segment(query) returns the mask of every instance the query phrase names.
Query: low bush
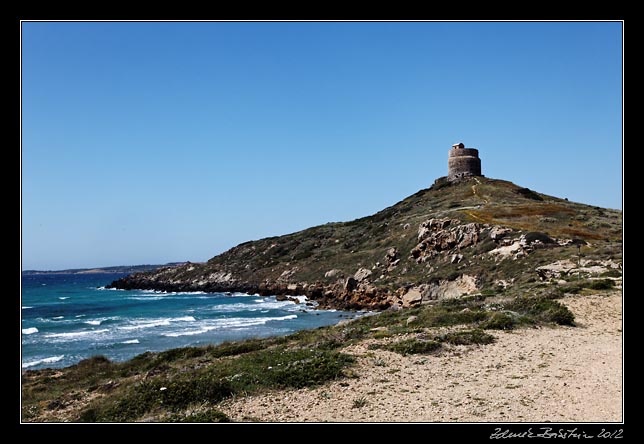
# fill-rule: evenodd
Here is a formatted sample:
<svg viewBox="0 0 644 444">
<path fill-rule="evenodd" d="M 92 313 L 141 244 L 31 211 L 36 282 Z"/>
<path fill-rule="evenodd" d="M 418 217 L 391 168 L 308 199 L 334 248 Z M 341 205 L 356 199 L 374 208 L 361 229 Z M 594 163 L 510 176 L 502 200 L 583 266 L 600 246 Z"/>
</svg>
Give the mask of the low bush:
<svg viewBox="0 0 644 444">
<path fill-rule="evenodd" d="M 597 290 L 606 290 L 611 289 L 615 286 L 615 282 L 613 280 L 609 279 L 603 279 L 599 280 L 593 280 L 589 281 L 586 287 L 590 289 Z"/>
<path fill-rule="evenodd" d="M 170 416 L 165 422 L 205 423 L 223 423 L 232 422 L 230 418 L 222 412 L 218 410 L 214 409 L 210 409 L 205 411 L 194 413 L 188 415 L 176 414 Z"/>
<path fill-rule="evenodd" d="M 479 326 L 481 329 L 504 330 L 509 330 L 513 329 L 516 323 L 515 319 L 506 313 L 498 312 L 494 312 L 489 316 L 487 320 L 483 321 Z"/>
<path fill-rule="evenodd" d="M 479 329 L 472 329 L 474 330 L 469 330 L 453 332 L 448 333 L 438 338 L 442 342 L 454 345 L 471 345 L 476 344 L 481 345 L 494 343 L 495 337 Z"/>
<path fill-rule="evenodd" d="M 436 351 L 441 348 L 441 343 L 433 340 L 408 339 L 384 345 L 376 345 L 372 348 L 380 348 L 386 350 L 395 352 L 405 356 L 413 354 L 427 354 Z"/>
<path fill-rule="evenodd" d="M 542 297 L 519 297 L 506 305 L 505 308 L 511 311 L 515 311 L 526 316 L 522 320 L 533 323 L 540 322 L 550 322 L 562 325 L 574 326 L 574 315 L 566 306 L 555 300 Z"/>
</svg>

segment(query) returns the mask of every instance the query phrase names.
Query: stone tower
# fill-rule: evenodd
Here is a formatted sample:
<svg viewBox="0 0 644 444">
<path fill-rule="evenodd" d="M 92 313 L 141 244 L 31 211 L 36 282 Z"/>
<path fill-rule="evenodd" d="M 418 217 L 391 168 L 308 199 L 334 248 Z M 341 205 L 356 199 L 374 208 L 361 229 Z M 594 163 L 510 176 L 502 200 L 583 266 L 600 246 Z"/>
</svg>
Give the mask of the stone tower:
<svg viewBox="0 0 644 444">
<path fill-rule="evenodd" d="M 464 143 L 458 143 L 453 145 L 449 151 L 448 164 L 448 180 L 454 180 L 469 176 L 481 176 L 481 161 L 478 155 L 478 150 L 473 148 L 465 148 Z"/>
</svg>

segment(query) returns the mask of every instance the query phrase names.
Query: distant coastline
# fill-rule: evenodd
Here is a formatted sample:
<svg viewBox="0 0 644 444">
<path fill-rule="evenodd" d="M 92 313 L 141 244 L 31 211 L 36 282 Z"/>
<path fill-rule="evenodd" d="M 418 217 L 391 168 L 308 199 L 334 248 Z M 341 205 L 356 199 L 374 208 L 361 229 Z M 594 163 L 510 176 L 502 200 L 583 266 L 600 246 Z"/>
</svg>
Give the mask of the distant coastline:
<svg viewBox="0 0 644 444">
<path fill-rule="evenodd" d="M 101 274 L 124 273 L 130 274 L 139 272 L 152 271 L 162 267 L 170 267 L 183 265 L 187 262 L 171 262 L 171 263 L 151 265 L 151 264 L 123 266 L 116 266 L 89 268 L 68 269 L 62 270 L 23 270 L 22 275 L 36 275 L 59 274 Z"/>
</svg>

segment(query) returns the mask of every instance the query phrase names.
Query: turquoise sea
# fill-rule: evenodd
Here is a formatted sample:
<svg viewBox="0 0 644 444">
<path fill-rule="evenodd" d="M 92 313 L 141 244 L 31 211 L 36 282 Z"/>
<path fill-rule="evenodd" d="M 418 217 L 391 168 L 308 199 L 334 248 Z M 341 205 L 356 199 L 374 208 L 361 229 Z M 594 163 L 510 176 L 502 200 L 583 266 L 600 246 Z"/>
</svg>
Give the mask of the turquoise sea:
<svg viewBox="0 0 644 444">
<path fill-rule="evenodd" d="M 22 346 L 22 369 L 69 366 L 94 355 L 103 355 L 112 360 L 123 361 L 146 351 L 162 351 L 170 348 L 220 343 L 226 341 L 286 334 L 299 330 L 329 325 L 361 314 L 329 310 L 316 310 L 305 297 L 299 297 L 300 303 L 276 300 L 274 296 L 266 297 L 237 293 L 166 293 L 143 290 L 111 290 L 103 287 L 125 274 L 42 274 L 38 275 L 23 275 L 21 300 Z"/>
</svg>

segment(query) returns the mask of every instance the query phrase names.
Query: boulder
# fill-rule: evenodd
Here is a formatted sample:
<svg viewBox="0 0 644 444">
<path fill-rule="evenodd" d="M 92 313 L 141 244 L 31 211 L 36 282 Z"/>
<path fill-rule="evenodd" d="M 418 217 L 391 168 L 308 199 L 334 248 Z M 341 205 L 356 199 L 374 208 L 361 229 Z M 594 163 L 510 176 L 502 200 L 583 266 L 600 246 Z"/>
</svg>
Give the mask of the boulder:
<svg viewBox="0 0 644 444">
<path fill-rule="evenodd" d="M 413 289 L 408 290 L 406 294 L 402 296 L 403 307 L 406 308 L 418 305 L 422 302 L 422 294 L 420 290 L 415 288 L 411 288 Z"/>
<path fill-rule="evenodd" d="M 515 241 L 513 244 L 501 246 L 488 252 L 489 256 L 496 256 L 500 260 L 506 259 L 513 256 L 516 258 L 523 248 L 519 241 Z"/>
<path fill-rule="evenodd" d="M 387 271 L 391 271 L 395 269 L 398 265 L 400 263 L 400 259 L 395 259 L 397 260 L 392 261 L 389 265 L 387 269 Z M 383 275 L 382 277 L 384 277 Z"/>
<path fill-rule="evenodd" d="M 418 317 L 419 316 L 412 316 L 408 317 L 408 319 L 406 321 L 406 325 L 409 325 L 417 321 Z"/>
<path fill-rule="evenodd" d="M 451 219 L 446 218 L 444 219 L 430 219 L 421 223 L 419 227 L 418 234 L 418 239 L 420 240 L 426 237 L 430 233 L 446 229 L 451 223 Z"/>
<path fill-rule="evenodd" d="M 390 247 L 386 252 L 385 257 L 385 261 L 389 264 L 390 264 L 397 259 L 398 255 L 398 250 L 394 247 Z"/>
<path fill-rule="evenodd" d="M 354 290 L 357 288 L 358 282 L 357 280 L 352 277 L 350 277 L 346 279 L 344 286 L 344 290 L 349 292 Z"/>
<path fill-rule="evenodd" d="M 382 327 L 375 327 L 370 329 L 370 331 L 375 332 L 383 332 L 388 330 L 388 327 L 380 326 Z"/>
<path fill-rule="evenodd" d="M 464 274 L 451 281 L 444 279 L 430 284 L 424 294 L 426 300 L 437 300 L 442 299 L 455 298 L 478 291 L 478 280 L 477 276 Z"/>
<path fill-rule="evenodd" d="M 496 226 L 491 229 L 489 234 L 491 239 L 496 242 L 500 240 L 506 236 L 508 234 L 512 232 L 512 230 L 510 229 L 498 226 Z"/>
<path fill-rule="evenodd" d="M 333 269 L 328 271 L 324 274 L 325 279 L 326 278 L 333 278 L 342 274 L 341 270 L 336 269 Z"/>
<path fill-rule="evenodd" d="M 453 254 L 450 261 L 453 264 L 459 263 L 463 259 L 463 255 L 461 254 Z"/>
<path fill-rule="evenodd" d="M 566 259 L 554 262 L 550 264 L 538 267 L 535 270 L 541 279 L 548 279 L 557 278 L 565 276 L 569 274 L 571 270 L 577 268 L 577 265 L 570 260 Z"/>
<path fill-rule="evenodd" d="M 372 271 L 368 269 L 364 268 L 361 268 L 355 273 L 354 278 L 356 281 L 361 282 L 367 279 L 372 273 Z"/>
</svg>

